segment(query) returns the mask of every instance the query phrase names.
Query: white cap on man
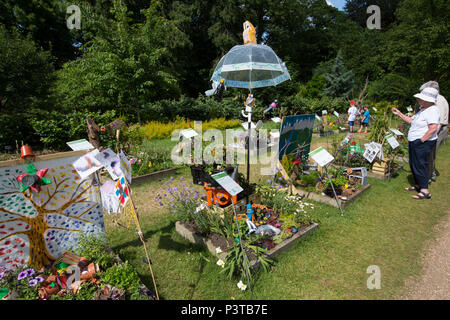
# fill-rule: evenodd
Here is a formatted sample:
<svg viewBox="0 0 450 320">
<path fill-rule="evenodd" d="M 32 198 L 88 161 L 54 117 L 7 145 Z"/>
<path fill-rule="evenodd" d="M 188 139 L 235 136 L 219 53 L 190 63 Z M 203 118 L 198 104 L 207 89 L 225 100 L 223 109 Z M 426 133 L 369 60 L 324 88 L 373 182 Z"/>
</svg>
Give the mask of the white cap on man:
<svg viewBox="0 0 450 320">
<path fill-rule="evenodd" d="M 419 93 L 413 96 L 416 98 L 429 102 L 436 103 L 436 100 L 439 94 L 439 91 L 434 88 L 428 87 L 426 88 L 425 88 Z"/>
</svg>

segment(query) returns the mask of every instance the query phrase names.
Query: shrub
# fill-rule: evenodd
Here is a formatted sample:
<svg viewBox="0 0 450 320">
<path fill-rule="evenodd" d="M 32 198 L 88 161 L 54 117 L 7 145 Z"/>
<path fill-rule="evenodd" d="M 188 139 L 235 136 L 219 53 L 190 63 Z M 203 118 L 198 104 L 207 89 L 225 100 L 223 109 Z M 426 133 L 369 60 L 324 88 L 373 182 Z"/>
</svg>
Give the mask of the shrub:
<svg viewBox="0 0 450 320">
<path fill-rule="evenodd" d="M 79 139 L 86 137 L 86 131 L 87 127 L 86 122 L 86 118 L 93 118 L 99 127 L 108 124 L 114 120 L 116 115 L 114 109 L 103 113 L 99 112 L 79 111 L 75 111 L 67 114 L 58 111 L 54 111 L 42 114 L 39 118 L 34 116 L 31 120 L 31 124 L 34 130 L 39 137 L 41 142 L 47 147 L 51 147 L 60 150 L 67 150 L 66 142 Z"/>
<path fill-rule="evenodd" d="M 158 139 L 171 138 L 172 134 L 175 130 L 180 129 L 194 128 L 194 122 L 190 122 L 188 126 L 187 121 L 183 118 L 177 117 L 175 121 L 167 123 L 156 121 L 152 121 L 148 123 L 141 127 L 144 136 L 149 139 Z M 215 129 L 222 130 L 235 127 L 240 126 L 240 122 L 236 120 L 227 120 L 224 118 L 209 120 L 202 123 L 202 127 L 203 131 L 211 129 Z"/>
<path fill-rule="evenodd" d="M 179 117 L 203 121 L 214 118 L 224 118 L 228 119 L 237 118 L 240 116 L 240 107 L 237 102 L 230 98 L 225 98 L 220 102 L 219 102 L 212 98 L 204 96 L 200 96 L 196 99 L 183 96 L 177 100 L 162 100 L 144 105 L 141 111 L 141 119 L 143 122 L 156 121 L 167 122 L 174 121 Z"/>
</svg>

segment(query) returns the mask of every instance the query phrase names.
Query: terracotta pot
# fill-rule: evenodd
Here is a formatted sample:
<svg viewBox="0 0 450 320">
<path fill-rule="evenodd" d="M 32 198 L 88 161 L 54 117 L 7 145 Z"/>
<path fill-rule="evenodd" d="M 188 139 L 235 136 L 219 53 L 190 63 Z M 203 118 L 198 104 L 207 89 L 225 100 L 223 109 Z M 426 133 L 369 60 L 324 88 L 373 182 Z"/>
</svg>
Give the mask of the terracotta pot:
<svg viewBox="0 0 450 320">
<path fill-rule="evenodd" d="M 86 273 L 82 274 L 80 278 L 82 279 L 80 280 L 87 280 L 95 278 L 99 270 L 98 264 L 92 263 L 88 265 L 88 269 Z"/>
<path fill-rule="evenodd" d="M 31 147 L 27 145 L 23 145 L 21 148 L 21 157 L 22 159 L 35 157 L 35 156 L 32 151 Z"/>
</svg>

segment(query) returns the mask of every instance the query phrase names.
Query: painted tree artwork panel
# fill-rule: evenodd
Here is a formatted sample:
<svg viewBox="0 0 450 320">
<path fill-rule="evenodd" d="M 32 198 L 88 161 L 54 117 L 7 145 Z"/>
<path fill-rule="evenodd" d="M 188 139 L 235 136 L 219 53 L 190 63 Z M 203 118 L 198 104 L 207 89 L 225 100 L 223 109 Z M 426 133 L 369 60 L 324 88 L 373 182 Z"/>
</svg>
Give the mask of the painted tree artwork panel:
<svg viewBox="0 0 450 320">
<path fill-rule="evenodd" d="M 284 154 L 289 155 L 294 155 L 295 158 L 301 159 L 305 162 L 307 161 L 310 150 L 315 116 L 314 114 L 310 114 L 306 115 L 301 115 L 289 116 L 285 118 L 280 129 L 279 152 L 279 160 L 282 160 Z"/>
<path fill-rule="evenodd" d="M 27 173 L 27 164 L 5 167 L 0 167 L 0 266 L 12 269 L 28 265 L 38 268 L 49 264 L 67 250 L 75 248 L 81 235 L 99 234 L 104 232 L 104 226 L 99 187 L 93 184 L 93 177 L 82 180 L 73 166 L 72 163 L 80 157 L 76 156 L 37 162 L 33 163 L 37 171 L 48 168 L 43 179 L 51 183 L 41 185 L 38 193 L 36 188 L 24 188 L 22 182 L 26 179 L 16 178 Z"/>
</svg>

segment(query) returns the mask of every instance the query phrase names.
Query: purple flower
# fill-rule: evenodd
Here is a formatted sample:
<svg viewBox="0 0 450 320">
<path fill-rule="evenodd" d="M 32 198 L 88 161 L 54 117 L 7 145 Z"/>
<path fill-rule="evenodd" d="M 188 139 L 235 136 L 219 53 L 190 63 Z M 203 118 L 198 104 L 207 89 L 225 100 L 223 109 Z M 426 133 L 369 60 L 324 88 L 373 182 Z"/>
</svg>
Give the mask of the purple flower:
<svg viewBox="0 0 450 320">
<path fill-rule="evenodd" d="M 171 198 L 170 202 L 173 202 L 174 200 L 174 198 Z"/>
<path fill-rule="evenodd" d="M 269 179 L 266 181 L 269 183 L 273 182 Z"/>
<path fill-rule="evenodd" d="M 173 213 L 176 213 L 178 211 L 174 210 Z"/>
<path fill-rule="evenodd" d="M 162 208 L 164 206 L 163 203 L 159 203 Z"/>
<path fill-rule="evenodd" d="M 184 177 L 182 176 L 181 175 L 180 180 L 184 180 Z"/>
<path fill-rule="evenodd" d="M 24 271 L 20 273 L 19 274 L 17 279 L 20 280 L 21 280 L 27 277 L 27 273 Z"/>
<path fill-rule="evenodd" d="M 43 277 L 39 276 L 38 275 L 35 279 L 40 283 L 42 283 L 45 279 Z"/>
<path fill-rule="evenodd" d="M 28 285 L 32 287 L 35 287 L 38 283 L 38 281 L 36 279 L 32 279 L 31 281 L 30 279 Z"/>
<path fill-rule="evenodd" d="M 6 271 L 4 271 L 0 273 L 0 280 L 3 278 L 6 273 Z"/>
<path fill-rule="evenodd" d="M 27 269 L 23 272 L 26 272 L 27 276 L 31 276 L 36 272 L 32 269 L 31 268 Z"/>
</svg>

